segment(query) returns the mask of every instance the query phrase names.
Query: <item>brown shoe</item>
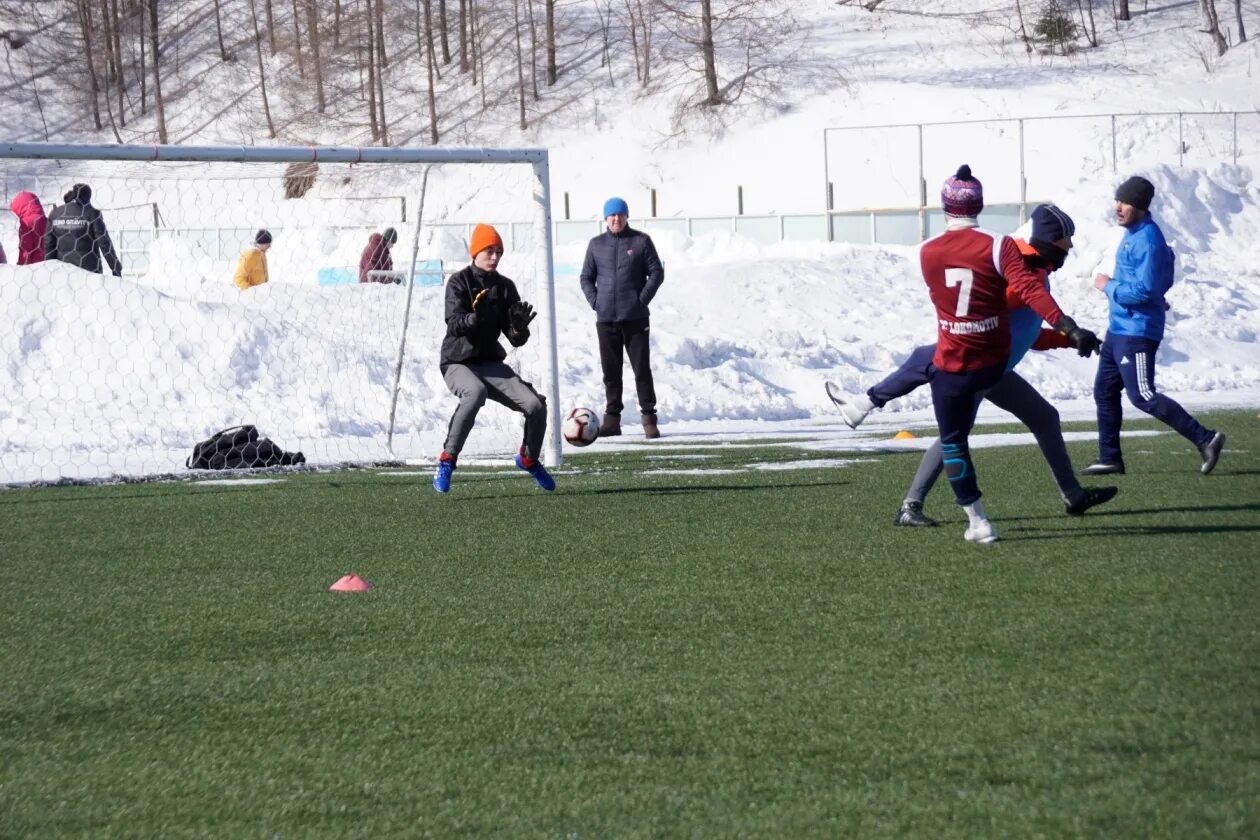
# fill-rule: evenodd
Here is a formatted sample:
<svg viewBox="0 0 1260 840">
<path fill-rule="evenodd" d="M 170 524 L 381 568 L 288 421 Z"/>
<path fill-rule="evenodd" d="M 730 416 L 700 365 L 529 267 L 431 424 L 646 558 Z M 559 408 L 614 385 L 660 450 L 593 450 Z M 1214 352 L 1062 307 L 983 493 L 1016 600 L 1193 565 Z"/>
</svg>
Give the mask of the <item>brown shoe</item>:
<svg viewBox="0 0 1260 840">
<path fill-rule="evenodd" d="M 644 432 L 645 438 L 654 439 L 661 437 L 657 423 L 657 419 L 655 414 L 644 414 L 640 416 Z"/>
<path fill-rule="evenodd" d="M 609 437 L 622 435 L 619 415 L 606 413 L 603 417 L 600 426 L 598 437 Z"/>
</svg>

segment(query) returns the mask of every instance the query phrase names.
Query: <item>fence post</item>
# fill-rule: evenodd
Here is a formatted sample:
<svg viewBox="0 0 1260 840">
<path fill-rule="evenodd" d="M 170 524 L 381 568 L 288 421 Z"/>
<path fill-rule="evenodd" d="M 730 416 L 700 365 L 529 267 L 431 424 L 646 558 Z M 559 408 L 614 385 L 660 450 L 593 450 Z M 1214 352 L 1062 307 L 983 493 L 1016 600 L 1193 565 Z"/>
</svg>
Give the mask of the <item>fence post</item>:
<svg viewBox="0 0 1260 840">
<path fill-rule="evenodd" d="M 742 185 L 737 185 L 737 199 L 738 215 L 743 215 L 744 211 L 743 192 Z"/>
<path fill-rule="evenodd" d="M 398 197 L 400 198 L 400 220 L 403 224 L 407 221 L 406 202 L 406 195 Z"/>
<path fill-rule="evenodd" d="M 1111 124 L 1111 139 L 1112 153 L 1113 175 L 1117 174 L 1117 148 L 1116 125 L 1116 115 L 1112 114 L 1110 118 Z"/>
<path fill-rule="evenodd" d="M 566 221 L 570 219 L 570 201 L 569 194 L 567 191 L 563 193 L 564 211 L 564 218 Z"/>
<path fill-rule="evenodd" d="M 919 192 L 919 242 L 926 240 L 926 183 L 924 175 L 923 148 L 923 124 L 919 123 L 917 127 Z M 872 215 L 872 243 L 874 243 L 874 219 Z"/>
<path fill-rule="evenodd" d="M 1027 200 L 1025 154 L 1025 130 L 1024 119 L 1020 118 L 1018 123 L 1019 157 L 1020 199 L 1019 217 L 1021 226 L 1026 220 L 1026 208 Z"/>
<path fill-rule="evenodd" d="M 650 191 L 651 213 L 651 217 L 654 218 L 657 216 L 657 192 L 655 188 L 651 188 Z"/>
<path fill-rule="evenodd" d="M 1179 159 L 1179 167 L 1183 166 L 1184 141 L 1183 138 L 1183 114 L 1179 112 L 1178 115 L 1178 143 L 1179 147 L 1178 151 Z"/>
<path fill-rule="evenodd" d="M 824 177 L 824 183 L 826 187 L 826 193 L 825 198 L 826 202 L 825 209 L 829 211 L 832 209 L 831 199 L 832 197 L 829 174 L 829 168 L 827 138 L 827 129 L 823 128 L 823 135 Z M 830 238 L 830 220 L 828 226 Z"/>
</svg>

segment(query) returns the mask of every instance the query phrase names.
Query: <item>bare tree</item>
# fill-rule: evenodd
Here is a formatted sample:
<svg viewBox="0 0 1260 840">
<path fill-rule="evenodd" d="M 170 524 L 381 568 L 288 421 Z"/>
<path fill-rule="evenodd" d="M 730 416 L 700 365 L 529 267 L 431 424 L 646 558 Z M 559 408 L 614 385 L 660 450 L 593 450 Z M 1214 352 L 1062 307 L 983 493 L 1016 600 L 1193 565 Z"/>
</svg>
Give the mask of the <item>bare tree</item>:
<svg viewBox="0 0 1260 840">
<path fill-rule="evenodd" d="M 434 145 L 438 144 L 439 138 L 435 89 L 436 63 L 432 30 L 432 15 L 431 0 L 424 0 L 424 13 L 426 33 L 425 51 L 427 76 L 428 81 L 427 102 L 429 112 L 430 132 L 430 142 Z"/>
<path fill-rule="evenodd" d="M 375 20 L 372 8 L 374 0 L 364 0 L 366 7 L 363 15 L 366 25 L 366 35 L 365 50 L 368 81 L 367 90 L 371 136 L 374 141 L 381 138 L 381 122 L 378 118 L 376 95 L 377 88 L 376 77 Z"/>
<path fill-rule="evenodd" d="M 625 0 L 632 49 L 635 59 L 636 76 L 644 88 L 649 84 L 651 77 L 651 59 L 652 37 L 655 14 L 655 6 L 653 0 Z"/>
<path fill-rule="evenodd" d="M 468 73 L 470 68 L 468 57 L 469 28 L 468 23 L 468 6 L 469 0 L 459 0 L 459 11 L 458 15 L 459 37 L 460 73 Z"/>
<path fill-rule="evenodd" d="M 488 105 L 486 89 L 487 81 L 485 73 L 483 33 L 483 18 L 476 0 L 469 0 L 471 46 L 473 53 L 472 57 L 475 68 L 474 84 L 480 79 L 479 89 L 482 109 L 486 109 Z"/>
<path fill-rule="evenodd" d="M 547 81 L 547 86 L 554 86 L 557 81 L 556 16 L 556 0 L 544 0 L 545 9 Z"/>
<path fill-rule="evenodd" d="M 1020 0 L 1015 0 L 1015 5 L 1019 27 L 1018 33 L 1020 38 L 1024 45 L 1027 54 L 1031 54 L 1033 51 L 1032 43 L 1027 31 L 1025 20 Z"/>
<path fill-rule="evenodd" d="M 1129 4 L 1129 0 L 1115 0 L 1115 10 L 1114 15 L 1116 20 L 1126 21 L 1131 20 Z"/>
<path fill-rule="evenodd" d="M 538 45 L 538 35 L 534 11 L 534 0 L 525 0 L 528 19 L 530 48 L 530 76 L 533 100 L 537 102 L 540 98 L 538 83 L 538 63 L 537 59 Z"/>
<path fill-rule="evenodd" d="M 272 4 L 274 0 L 264 0 L 266 25 L 268 34 L 270 53 L 274 56 L 277 51 L 277 47 L 275 33 L 274 17 Z"/>
<path fill-rule="evenodd" d="M 524 60 L 520 27 L 521 23 L 519 9 L 520 0 L 512 0 L 513 24 L 516 59 L 518 96 L 519 126 L 522 131 L 527 128 L 526 113 L 526 98 L 524 68 Z"/>
<path fill-rule="evenodd" d="M 326 104 L 320 41 L 320 35 L 316 5 L 316 0 L 306 0 L 307 24 L 313 59 L 313 71 L 315 76 L 317 100 L 317 111 L 321 114 L 326 113 Z"/>
<path fill-rule="evenodd" d="M 92 34 L 94 29 L 89 0 L 78 0 L 76 5 L 84 46 L 84 50 L 89 76 L 89 93 L 95 128 L 100 131 L 103 127 L 100 111 L 99 96 L 100 86 L 95 64 Z"/>
<path fill-rule="evenodd" d="M 276 138 L 276 132 L 269 104 L 266 85 L 266 76 L 262 50 L 262 38 L 259 26 L 255 0 L 250 0 L 250 9 L 254 36 L 254 40 L 260 83 L 260 90 L 264 112 L 267 124 L 269 138 Z"/>
<path fill-rule="evenodd" d="M 1238 44 L 1245 43 L 1247 39 L 1245 27 L 1242 12 L 1242 0 L 1234 0 L 1234 4 L 1238 31 Z"/>
<path fill-rule="evenodd" d="M 1204 32 L 1210 36 L 1216 48 L 1218 56 L 1223 56 L 1228 49 L 1228 43 L 1221 30 L 1218 16 L 1214 0 L 1200 0 L 1200 8 L 1202 12 L 1204 21 Z"/>
<path fill-rule="evenodd" d="M 384 0 L 376 0 L 374 12 L 376 35 L 375 43 L 377 51 L 377 70 L 376 74 L 378 107 L 382 145 L 388 146 L 390 142 L 385 108 L 384 71 L 387 66 L 387 59 L 385 50 L 384 25 Z"/>
<path fill-rule="evenodd" d="M 1082 28 L 1086 35 L 1087 41 L 1091 47 L 1096 48 L 1099 44 L 1093 11 L 1093 0 L 1077 0 L 1078 13 L 1080 14 Z"/>
<path fill-rule="evenodd" d="M 154 90 L 155 115 L 157 123 L 159 143 L 163 145 L 168 144 L 168 137 L 165 116 L 165 110 L 161 87 L 161 73 L 158 0 L 148 0 L 150 42 L 151 46 Z"/>
<path fill-rule="evenodd" d="M 300 26 L 298 0 L 292 0 L 292 19 L 294 31 L 294 50 L 298 71 L 299 78 L 304 79 L 305 75 L 304 61 L 301 47 L 302 41 Z"/>
<path fill-rule="evenodd" d="M 442 52 L 442 64 L 449 65 L 452 59 L 449 45 L 447 15 L 446 0 L 438 0 L 438 25 L 440 36 L 440 41 Z"/>
<path fill-rule="evenodd" d="M 216 28 L 217 38 L 221 61 L 228 62 L 230 59 L 225 46 L 221 16 L 221 5 L 220 0 L 214 0 L 213 5 Z"/>
</svg>

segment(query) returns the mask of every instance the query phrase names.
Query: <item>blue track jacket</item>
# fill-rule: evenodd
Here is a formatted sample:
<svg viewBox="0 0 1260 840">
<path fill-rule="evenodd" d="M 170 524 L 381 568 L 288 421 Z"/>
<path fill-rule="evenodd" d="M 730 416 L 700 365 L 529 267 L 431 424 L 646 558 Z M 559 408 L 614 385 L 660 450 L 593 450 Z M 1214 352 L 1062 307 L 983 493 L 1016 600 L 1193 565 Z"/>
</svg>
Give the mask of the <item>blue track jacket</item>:
<svg viewBox="0 0 1260 840">
<path fill-rule="evenodd" d="M 1114 276 L 1103 289 L 1110 303 L 1109 334 L 1141 337 L 1162 341 L 1165 324 L 1165 295 L 1173 284 L 1175 255 L 1168 245 L 1158 225 L 1148 215 L 1127 230 L 1118 249 Z"/>
</svg>

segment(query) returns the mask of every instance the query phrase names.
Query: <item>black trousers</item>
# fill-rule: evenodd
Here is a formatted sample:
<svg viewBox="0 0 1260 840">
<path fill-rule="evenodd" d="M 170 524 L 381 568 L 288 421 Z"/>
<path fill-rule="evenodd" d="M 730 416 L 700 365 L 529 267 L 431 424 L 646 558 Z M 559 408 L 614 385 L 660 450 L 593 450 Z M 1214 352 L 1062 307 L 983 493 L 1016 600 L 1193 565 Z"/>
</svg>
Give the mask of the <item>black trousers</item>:
<svg viewBox="0 0 1260 840">
<path fill-rule="evenodd" d="M 624 358 L 627 354 L 634 374 L 640 412 L 646 414 L 656 414 L 656 398 L 650 364 L 649 339 L 649 319 L 621 322 L 600 322 L 596 323 L 603 377 L 606 394 L 606 414 L 621 415 L 623 408 L 623 372 Z"/>
</svg>

